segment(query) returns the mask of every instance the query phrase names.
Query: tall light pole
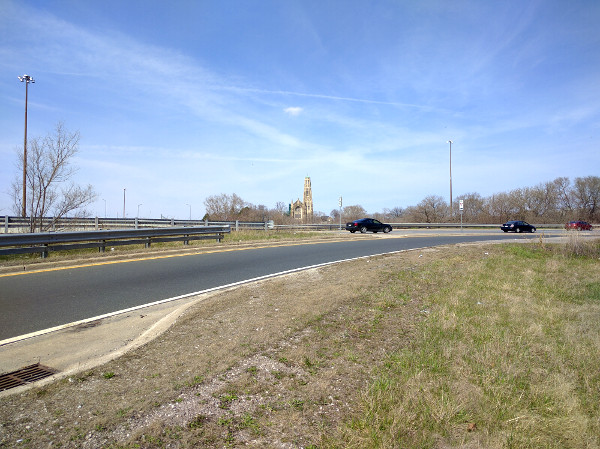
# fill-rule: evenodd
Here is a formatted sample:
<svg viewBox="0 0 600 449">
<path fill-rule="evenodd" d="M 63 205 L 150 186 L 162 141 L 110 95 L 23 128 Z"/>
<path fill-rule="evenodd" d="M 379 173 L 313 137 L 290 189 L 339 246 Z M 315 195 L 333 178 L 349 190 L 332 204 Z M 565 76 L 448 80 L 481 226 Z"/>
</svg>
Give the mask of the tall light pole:
<svg viewBox="0 0 600 449">
<path fill-rule="evenodd" d="M 23 184 L 22 188 L 23 192 L 22 213 L 22 217 L 26 217 L 26 187 L 27 165 L 27 115 L 28 93 L 28 83 L 36 83 L 32 76 L 26 75 L 20 76 L 18 78 L 21 82 L 25 82 L 26 87 L 25 110 L 24 142 L 23 173 Z"/>
<path fill-rule="evenodd" d="M 125 219 L 125 213 L 126 207 L 125 209 L 126 201 L 126 188 L 124 188 L 123 199 L 123 219 Z"/>
<path fill-rule="evenodd" d="M 189 206 L 189 219 L 191 222 L 191 205 L 186 203 L 187 206 Z"/>
<path fill-rule="evenodd" d="M 452 165 L 451 150 L 453 141 L 450 140 L 446 142 L 449 143 L 450 147 L 449 157 L 450 175 L 450 210 L 451 218 L 453 215 L 453 209 L 452 188 Z"/>
<path fill-rule="evenodd" d="M 139 205 L 138 203 L 137 210 L 137 214 L 136 218 L 139 218 L 139 209 L 141 205 L 143 205 L 141 202 Z"/>
</svg>

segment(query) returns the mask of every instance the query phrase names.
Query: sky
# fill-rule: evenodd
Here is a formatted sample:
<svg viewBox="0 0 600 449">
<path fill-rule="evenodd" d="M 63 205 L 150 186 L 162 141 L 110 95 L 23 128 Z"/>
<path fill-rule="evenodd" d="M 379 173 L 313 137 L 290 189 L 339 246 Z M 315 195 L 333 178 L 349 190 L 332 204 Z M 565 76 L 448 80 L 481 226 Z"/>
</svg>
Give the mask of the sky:
<svg viewBox="0 0 600 449">
<path fill-rule="evenodd" d="M 87 208 L 94 216 L 122 217 L 124 192 L 127 217 L 202 219 L 205 199 L 209 196 L 235 193 L 247 202 L 272 208 L 279 202 L 287 204 L 303 196 L 304 177 L 311 177 L 314 209 L 328 215 L 343 197 L 343 206 L 360 205 L 369 213 L 415 205 L 432 194 L 450 200 L 450 144 L 453 197 L 475 192 L 485 197 L 566 177 L 600 176 L 600 3 L 596 0 L 361 0 L 43 0 L 0 0 L 0 215 L 16 215 L 9 192 L 11 183 L 22 178 L 15 165 L 24 137 L 25 84 L 16 77 L 30 74 L 36 81 L 28 87 L 28 137 L 44 137 L 61 121 L 67 130 L 81 133 L 74 182 L 93 186 L 99 198 Z"/>
</svg>

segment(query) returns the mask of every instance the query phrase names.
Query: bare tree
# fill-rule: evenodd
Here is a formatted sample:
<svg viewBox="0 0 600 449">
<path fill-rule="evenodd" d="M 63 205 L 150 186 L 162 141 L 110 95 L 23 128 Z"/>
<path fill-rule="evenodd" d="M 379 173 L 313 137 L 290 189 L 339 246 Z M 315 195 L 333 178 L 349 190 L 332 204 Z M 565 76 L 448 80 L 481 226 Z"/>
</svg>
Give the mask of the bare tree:
<svg viewBox="0 0 600 449">
<path fill-rule="evenodd" d="M 485 200 L 479 193 L 467 193 L 467 194 L 461 195 L 457 197 L 453 207 L 455 206 L 455 214 L 460 216 L 460 200 L 463 200 L 463 217 L 466 222 L 476 223 L 479 218 L 484 214 L 484 208 Z"/>
<path fill-rule="evenodd" d="M 348 221 L 366 217 L 367 213 L 363 207 L 359 205 L 350 205 L 352 206 L 347 206 L 343 208 L 343 219 Z"/>
<path fill-rule="evenodd" d="M 79 152 L 80 132 L 70 132 L 64 128 L 63 123 L 59 122 L 56 126 L 54 133 L 42 138 L 37 137 L 31 140 L 28 145 L 28 154 L 26 176 L 27 189 L 26 208 L 30 223 L 30 232 L 48 230 L 57 220 L 70 214 L 81 217 L 90 215 L 84 208 L 95 200 L 97 196 L 90 184 L 84 188 L 73 183 L 72 178 L 78 170 L 71 165 L 72 158 Z M 12 184 L 13 207 L 16 214 L 22 210 L 22 186 L 18 174 Z M 22 172 L 24 163 L 22 150 L 18 150 L 18 173 Z M 43 217 L 53 217 L 52 221 L 44 222 Z"/>
<path fill-rule="evenodd" d="M 573 192 L 573 196 L 575 200 L 577 208 L 582 218 L 592 221 L 600 218 L 600 177 L 596 176 L 589 176 L 582 178 L 576 178 L 574 183 Z"/>
<path fill-rule="evenodd" d="M 571 183 L 568 177 L 559 177 L 553 181 L 558 197 L 558 203 L 557 207 L 564 213 L 569 214 L 573 211 L 573 196 L 572 191 L 570 187 Z"/>
<path fill-rule="evenodd" d="M 404 214 L 404 209 L 400 207 L 397 206 L 390 209 L 386 208 L 384 208 L 383 212 L 382 216 L 383 215 L 382 219 L 387 220 L 391 220 L 397 222 Z"/>
<path fill-rule="evenodd" d="M 428 223 L 436 223 L 443 222 L 448 216 L 449 207 L 442 197 L 433 195 L 425 197 L 416 207 L 415 210 L 421 221 Z"/>
<path fill-rule="evenodd" d="M 278 214 L 282 215 L 289 214 L 289 206 L 285 203 L 281 201 L 277 201 L 275 206 L 275 210 Z"/>
<path fill-rule="evenodd" d="M 231 195 L 223 194 L 210 196 L 206 198 L 204 202 L 206 210 L 206 214 L 210 217 L 211 220 L 222 220 L 227 221 L 239 219 L 244 209 L 252 206 L 251 204 L 247 203 L 240 197 L 234 193 Z"/>
</svg>

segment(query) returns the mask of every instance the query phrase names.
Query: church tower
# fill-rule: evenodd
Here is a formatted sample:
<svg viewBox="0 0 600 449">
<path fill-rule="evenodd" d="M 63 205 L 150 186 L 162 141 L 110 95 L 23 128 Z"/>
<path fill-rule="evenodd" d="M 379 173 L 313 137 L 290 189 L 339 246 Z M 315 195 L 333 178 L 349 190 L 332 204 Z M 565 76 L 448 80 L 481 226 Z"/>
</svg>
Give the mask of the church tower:
<svg viewBox="0 0 600 449">
<path fill-rule="evenodd" d="M 313 208 L 312 193 L 311 182 L 310 177 L 306 176 L 304 183 L 304 194 L 303 201 L 304 215 L 307 221 L 312 221 L 313 215 Z"/>
<path fill-rule="evenodd" d="M 305 177 L 304 187 L 303 202 L 299 198 L 295 201 L 292 201 L 289 206 L 290 216 L 295 219 L 301 220 L 305 223 L 312 222 L 313 218 L 313 205 L 312 194 L 311 181 L 309 176 Z"/>
</svg>

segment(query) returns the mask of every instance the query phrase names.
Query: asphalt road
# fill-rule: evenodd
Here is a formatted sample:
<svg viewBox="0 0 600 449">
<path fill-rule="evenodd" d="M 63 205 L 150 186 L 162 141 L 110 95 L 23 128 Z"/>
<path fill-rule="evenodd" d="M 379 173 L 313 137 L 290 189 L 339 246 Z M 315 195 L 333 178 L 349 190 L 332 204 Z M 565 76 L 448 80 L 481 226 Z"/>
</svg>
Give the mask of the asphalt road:
<svg viewBox="0 0 600 449">
<path fill-rule="evenodd" d="M 15 275 L 0 275 L 0 341 L 58 326 L 150 303 L 287 271 L 342 260 L 403 250 L 466 242 L 507 239 L 507 240 L 537 238 L 536 234 L 506 234 L 495 232 L 456 232 L 443 235 L 429 235 L 421 233 L 413 237 L 398 238 L 399 230 L 392 234 L 378 238 L 349 238 L 342 241 L 312 243 L 239 250 L 233 250 L 229 247 L 220 252 L 172 257 L 159 256 L 147 259 L 26 273 Z"/>
</svg>

